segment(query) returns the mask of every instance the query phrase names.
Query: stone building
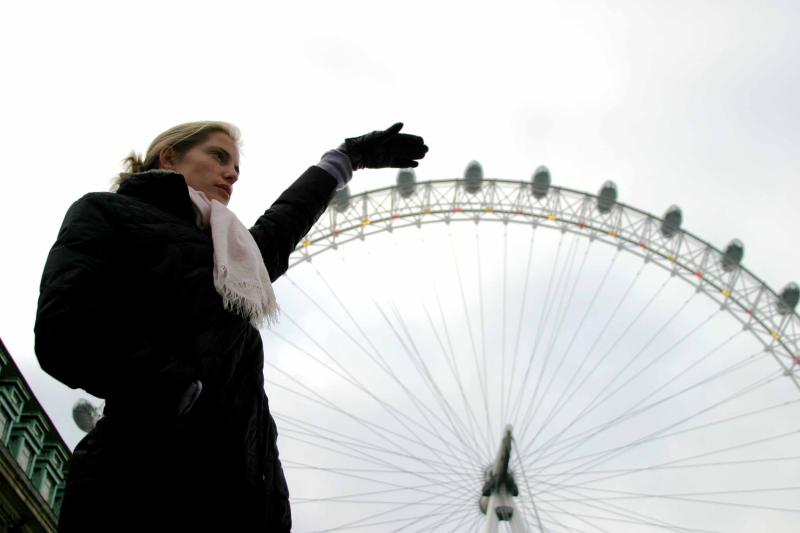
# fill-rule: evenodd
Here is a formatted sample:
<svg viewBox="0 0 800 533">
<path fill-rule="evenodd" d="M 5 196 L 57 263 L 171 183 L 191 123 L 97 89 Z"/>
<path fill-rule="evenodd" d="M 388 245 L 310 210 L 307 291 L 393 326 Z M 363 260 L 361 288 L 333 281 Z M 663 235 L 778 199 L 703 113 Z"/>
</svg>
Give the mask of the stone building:
<svg viewBox="0 0 800 533">
<path fill-rule="evenodd" d="M 0 341 L 0 533 L 55 532 L 62 497 L 70 451 L 28 386 L 1 340 Z"/>
</svg>

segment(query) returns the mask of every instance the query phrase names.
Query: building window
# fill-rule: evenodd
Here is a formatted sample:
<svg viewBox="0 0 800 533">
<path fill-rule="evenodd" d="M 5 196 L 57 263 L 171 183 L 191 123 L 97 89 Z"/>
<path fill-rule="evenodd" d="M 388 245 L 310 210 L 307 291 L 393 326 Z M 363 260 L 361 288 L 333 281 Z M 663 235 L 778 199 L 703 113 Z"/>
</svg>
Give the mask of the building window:
<svg viewBox="0 0 800 533">
<path fill-rule="evenodd" d="M 28 468 L 30 464 L 32 455 L 29 447 L 24 443 L 21 443 L 17 457 L 18 462 L 23 471 L 27 474 Z"/>
<path fill-rule="evenodd" d="M 0 443 L 5 443 L 5 439 L 8 427 L 8 418 L 5 413 L 1 408 L 0 410 Z"/>
<path fill-rule="evenodd" d="M 44 499 L 49 504 L 53 492 L 54 484 L 49 475 L 45 473 L 42 478 L 40 492 Z"/>
</svg>

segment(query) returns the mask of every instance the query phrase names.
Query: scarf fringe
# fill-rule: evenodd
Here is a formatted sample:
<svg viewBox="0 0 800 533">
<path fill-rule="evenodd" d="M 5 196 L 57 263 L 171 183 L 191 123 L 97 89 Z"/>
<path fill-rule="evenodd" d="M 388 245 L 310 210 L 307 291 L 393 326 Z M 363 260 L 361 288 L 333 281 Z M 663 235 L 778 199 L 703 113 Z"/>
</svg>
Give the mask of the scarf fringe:
<svg viewBox="0 0 800 533">
<path fill-rule="evenodd" d="M 275 299 L 268 298 L 259 284 L 240 281 L 239 285 L 257 288 L 264 297 L 261 302 L 256 302 L 236 291 L 237 287 L 232 285 L 230 281 L 223 282 L 215 272 L 214 280 L 216 289 L 223 299 L 224 308 L 245 318 L 255 327 L 259 329 L 265 326 L 271 327 L 277 324 L 280 308 Z"/>
</svg>

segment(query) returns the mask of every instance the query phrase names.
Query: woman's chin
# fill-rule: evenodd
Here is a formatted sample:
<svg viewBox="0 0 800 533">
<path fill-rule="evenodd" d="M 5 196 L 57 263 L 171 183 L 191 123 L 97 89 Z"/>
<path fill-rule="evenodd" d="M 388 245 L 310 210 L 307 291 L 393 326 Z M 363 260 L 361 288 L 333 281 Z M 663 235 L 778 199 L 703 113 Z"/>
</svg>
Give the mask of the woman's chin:
<svg viewBox="0 0 800 533">
<path fill-rule="evenodd" d="M 223 204 L 227 206 L 230 199 L 224 191 L 219 190 L 216 190 L 206 193 L 209 199 L 210 200 L 216 200 Z"/>
</svg>

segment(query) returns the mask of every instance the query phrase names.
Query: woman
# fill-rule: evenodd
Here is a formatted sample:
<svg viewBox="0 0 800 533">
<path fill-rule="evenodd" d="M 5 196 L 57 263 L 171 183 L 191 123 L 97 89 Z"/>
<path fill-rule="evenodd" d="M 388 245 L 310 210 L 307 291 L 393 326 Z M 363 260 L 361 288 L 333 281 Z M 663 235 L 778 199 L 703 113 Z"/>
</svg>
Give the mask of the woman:
<svg viewBox="0 0 800 533">
<path fill-rule="evenodd" d="M 327 206 L 337 186 L 344 187 L 355 168 L 415 167 L 428 149 L 420 137 L 398 133 L 403 124 L 348 140 L 297 179 L 248 231 L 226 207 L 239 177 L 238 130 L 225 122 L 200 122 L 178 125 L 155 138 L 143 161 L 133 154 L 126 160 L 129 172 L 120 175 L 116 193 L 89 193 L 70 207 L 44 269 L 35 328 L 37 356 L 44 370 L 67 385 L 106 399 L 105 416 L 73 451 L 58 531 L 290 531 L 291 525 L 288 492 L 276 446 L 277 433 L 264 389 L 262 343 L 257 327 L 274 319 L 278 310 L 271 283 L 287 269 L 289 255 Z"/>
</svg>

